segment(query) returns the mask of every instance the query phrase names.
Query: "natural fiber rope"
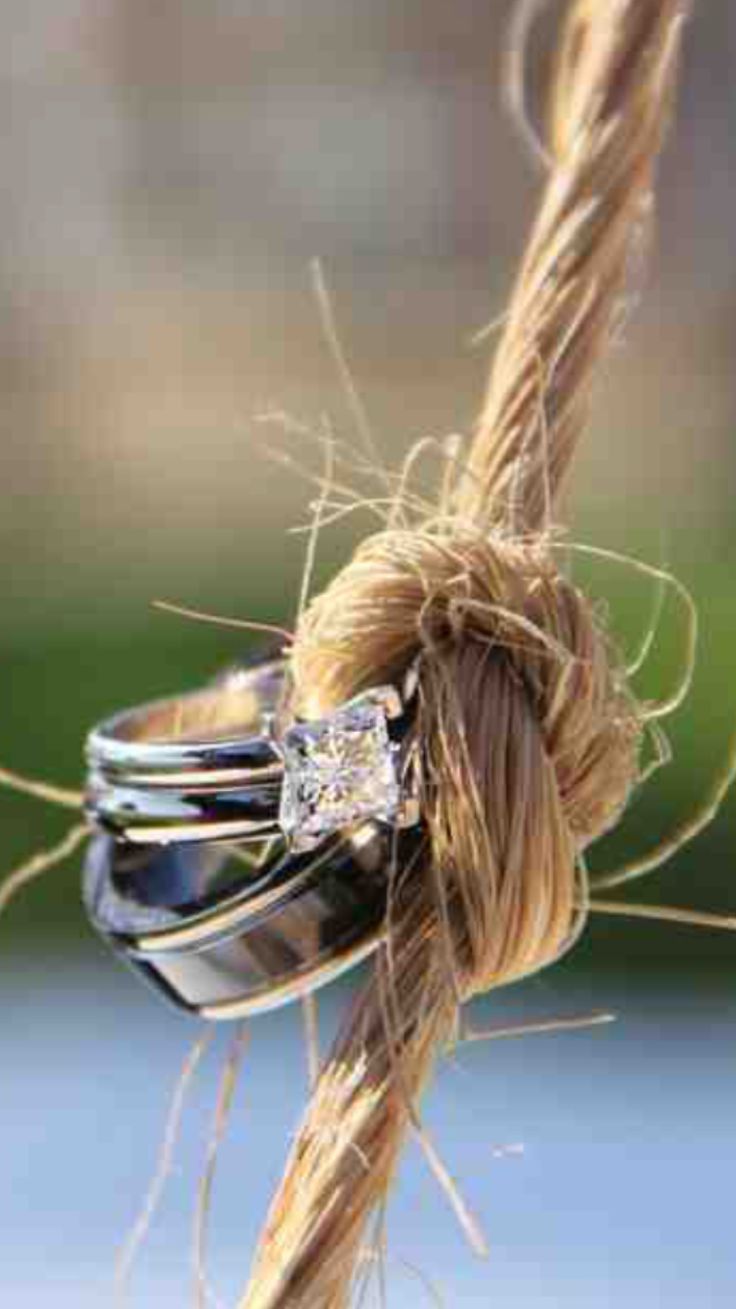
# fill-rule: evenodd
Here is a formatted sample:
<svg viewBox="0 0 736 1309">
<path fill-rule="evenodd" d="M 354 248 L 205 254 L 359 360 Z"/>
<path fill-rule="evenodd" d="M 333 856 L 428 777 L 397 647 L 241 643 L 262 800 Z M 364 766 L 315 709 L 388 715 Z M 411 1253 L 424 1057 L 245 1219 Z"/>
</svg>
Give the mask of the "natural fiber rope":
<svg viewBox="0 0 736 1309">
<path fill-rule="evenodd" d="M 586 419 L 591 385 L 625 282 L 631 247 L 650 202 L 653 169 L 667 119 L 684 15 L 683 0 L 580 0 L 573 4 L 560 43 L 556 75 L 552 83 L 549 118 L 550 175 L 510 303 L 507 322 L 492 369 L 487 396 L 458 508 L 485 526 L 515 519 L 522 530 L 537 530 L 544 524 L 546 512 L 557 502 Z"/>
<path fill-rule="evenodd" d="M 301 619 L 293 655 L 296 705 L 302 712 L 322 713 L 365 686 L 397 678 L 417 659 L 425 847 L 410 867 L 396 869 L 390 899 L 388 944 L 323 1069 L 268 1220 L 241 1309 L 345 1309 L 369 1217 L 388 1189 L 406 1128 L 417 1126 L 415 1104 L 437 1051 L 452 1033 L 460 1000 L 543 967 L 572 944 L 586 906 L 581 851 L 615 821 L 637 779 L 641 719 L 616 659 L 588 601 L 558 570 L 549 546 L 549 528 L 586 416 L 591 384 L 623 291 L 632 239 L 650 198 L 652 172 L 668 112 L 683 19 L 683 0 L 573 0 L 563 32 L 551 96 L 548 135 L 550 174 L 503 332 L 475 442 L 455 487 L 453 517 L 372 536 Z"/>
</svg>

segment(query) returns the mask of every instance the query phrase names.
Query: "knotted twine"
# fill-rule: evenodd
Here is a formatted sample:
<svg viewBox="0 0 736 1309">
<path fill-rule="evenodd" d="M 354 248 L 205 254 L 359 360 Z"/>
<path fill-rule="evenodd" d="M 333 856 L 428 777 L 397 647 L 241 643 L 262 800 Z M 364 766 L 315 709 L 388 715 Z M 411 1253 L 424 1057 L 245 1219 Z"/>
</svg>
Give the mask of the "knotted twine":
<svg viewBox="0 0 736 1309">
<path fill-rule="evenodd" d="M 408 865 L 393 870 L 385 946 L 321 1073 L 271 1210 L 240 1309 L 344 1309 L 349 1300 L 368 1220 L 388 1191 L 406 1129 L 418 1123 L 415 1105 L 438 1051 L 451 1038 L 463 1000 L 544 967 L 571 945 L 585 915 L 584 849 L 617 820 L 638 777 L 642 718 L 614 650 L 589 601 L 561 572 L 550 529 L 587 415 L 595 365 L 604 351 L 620 308 L 632 246 L 650 205 L 653 171 L 669 111 L 684 16 L 682 0 L 572 0 L 564 24 L 551 85 L 547 129 L 548 179 L 507 314 L 478 428 L 467 458 L 455 477 L 452 510 L 411 530 L 386 530 L 370 537 L 301 619 L 292 659 L 295 711 L 321 715 L 368 686 L 398 680 L 416 666 L 422 812 L 427 841 Z"/>
</svg>

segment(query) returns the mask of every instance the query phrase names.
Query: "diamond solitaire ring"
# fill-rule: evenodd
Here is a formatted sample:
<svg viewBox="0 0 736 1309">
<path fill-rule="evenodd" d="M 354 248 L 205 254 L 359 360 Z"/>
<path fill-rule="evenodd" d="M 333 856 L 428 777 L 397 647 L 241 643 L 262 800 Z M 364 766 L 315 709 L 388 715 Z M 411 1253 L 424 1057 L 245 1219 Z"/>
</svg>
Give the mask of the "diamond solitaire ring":
<svg viewBox="0 0 736 1309">
<path fill-rule="evenodd" d="M 396 828 L 414 827 L 419 820 L 412 761 L 411 694 L 390 685 L 368 689 L 321 720 L 294 723 L 281 733 L 277 726 L 287 672 L 284 660 L 273 660 L 253 667 L 238 669 L 203 690 L 123 711 L 93 729 L 87 741 L 87 811 L 96 824 L 117 838 L 135 844 L 229 841 L 258 842 L 282 836 L 295 851 L 312 849 L 331 836 L 369 819 Z"/>
</svg>

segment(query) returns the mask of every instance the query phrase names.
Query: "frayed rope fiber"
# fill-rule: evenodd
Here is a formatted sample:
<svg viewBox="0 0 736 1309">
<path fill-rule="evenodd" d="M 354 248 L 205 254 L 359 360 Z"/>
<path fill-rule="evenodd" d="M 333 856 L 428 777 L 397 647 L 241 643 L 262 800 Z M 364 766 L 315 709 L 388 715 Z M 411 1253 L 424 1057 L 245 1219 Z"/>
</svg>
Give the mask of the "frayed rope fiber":
<svg viewBox="0 0 736 1309">
<path fill-rule="evenodd" d="M 416 662 L 418 673 L 417 730 L 426 843 L 411 865 L 393 870 L 386 946 L 323 1068 L 270 1213 L 241 1309 L 341 1309 L 349 1302 L 369 1218 L 388 1190 L 406 1130 L 422 1132 L 415 1105 L 436 1054 L 453 1035 L 460 1001 L 550 964 L 573 942 L 586 913 L 583 849 L 616 821 L 639 777 L 639 747 L 645 714 L 629 692 L 621 665 L 590 604 L 558 568 L 552 521 L 585 422 L 594 369 L 604 350 L 621 304 L 632 246 L 650 202 L 653 168 L 668 115 L 684 14 L 679 0 L 577 0 L 569 6 L 552 83 L 547 141 L 550 172 L 505 322 L 480 423 L 468 457 L 455 478 L 451 512 L 411 530 L 387 530 L 365 540 L 351 561 L 301 617 L 293 650 L 294 710 L 320 715 L 364 687 L 397 679 Z"/>
</svg>

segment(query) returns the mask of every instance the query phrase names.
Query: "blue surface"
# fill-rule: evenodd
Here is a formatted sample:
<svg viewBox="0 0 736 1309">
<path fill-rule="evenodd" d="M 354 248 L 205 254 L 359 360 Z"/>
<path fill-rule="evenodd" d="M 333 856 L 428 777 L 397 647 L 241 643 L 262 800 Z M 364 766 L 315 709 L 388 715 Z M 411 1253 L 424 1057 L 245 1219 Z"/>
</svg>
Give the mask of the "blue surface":
<svg viewBox="0 0 736 1309">
<path fill-rule="evenodd" d="M 489 1238 L 492 1256 L 484 1262 L 470 1252 L 416 1145 L 410 1145 L 389 1214 L 389 1303 L 409 1309 L 436 1303 L 411 1266 L 432 1282 L 447 1306 L 504 1305 L 522 1309 L 678 1306 L 731 1306 L 736 1288 L 733 1209 L 736 1000 L 693 976 L 687 990 L 642 991 L 638 983 L 597 978 L 588 987 L 551 974 L 478 1006 L 476 1023 L 613 1007 L 620 1022 L 597 1030 L 466 1046 L 443 1066 L 426 1103 L 426 1118 L 442 1153 Z M 4 1001 L 0 1086 L 0 1278 L 3 1302 L 24 1309 L 47 1305 L 52 1287 L 54 1309 L 89 1309 L 111 1302 L 113 1252 L 135 1216 L 150 1176 L 174 1079 L 195 1028 L 167 1010 L 93 945 L 85 953 L 86 965 L 51 960 L 35 976 L 5 955 L 0 976 Z M 217 1295 L 230 1304 L 244 1281 L 256 1234 L 307 1092 L 299 1012 L 293 1008 L 254 1022 L 214 1192 L 209 1269 Z M 132 1280 L 130 1304 L 168 1309 L 191 1302 L 191 1233 L 195 1188 L 204 1153 L 227 1033 L 221 1030 L 191 1090 L 173 1176 Z M 344 995 L 339 992 L 322 1003 L 324 1029 L 331 1028 Z"/>
</svg>

